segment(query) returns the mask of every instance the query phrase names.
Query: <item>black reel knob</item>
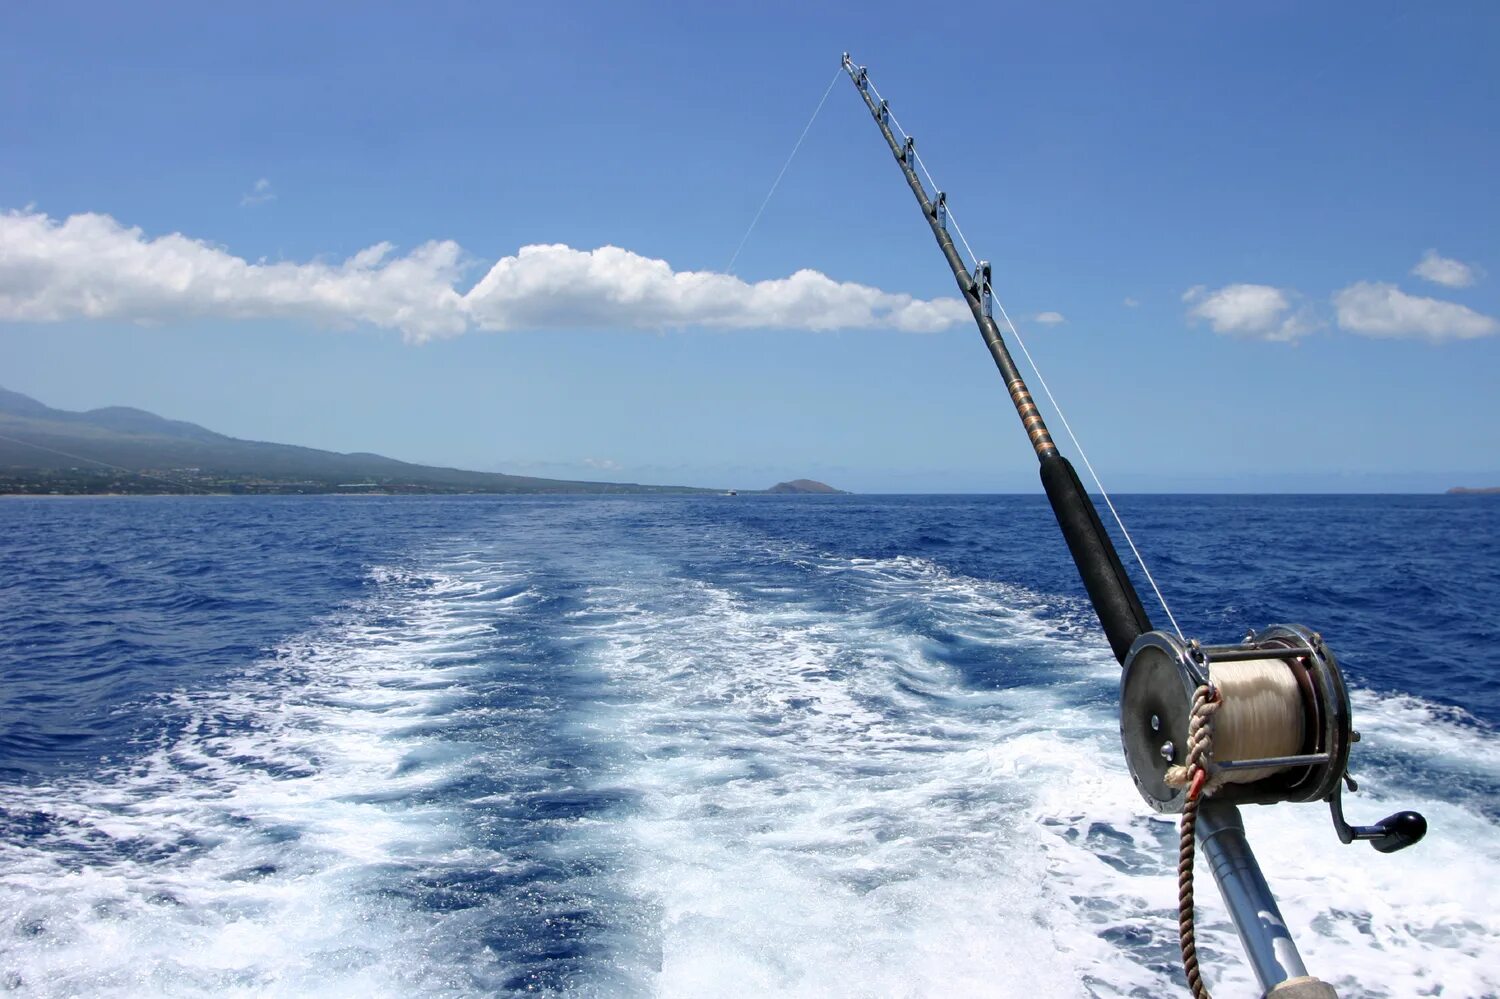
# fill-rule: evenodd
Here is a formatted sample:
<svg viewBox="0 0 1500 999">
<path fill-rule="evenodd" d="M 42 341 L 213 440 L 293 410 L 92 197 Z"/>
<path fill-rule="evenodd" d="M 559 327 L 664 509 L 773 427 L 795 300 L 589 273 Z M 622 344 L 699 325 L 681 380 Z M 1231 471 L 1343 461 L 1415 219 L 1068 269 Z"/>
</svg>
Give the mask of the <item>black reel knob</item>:
<svg viewBox="0 0 1500 999">
<path fill-rule="evenodd" d="M 1386 817 L 1375 826 L 1376 829 L 1385 830 L 1383 834 L 1371 840 L 1372 848 L 1383 853 L 1391 853 L 1412 845 L 1421 840 L 1427 832 L 1427 822 L 1421 814 L 1410 810 L 1405 810 Z"/>
<path fill-rule="evenodd" d="M 1335 827 L 1340 840 L 1346 845 L 1359 840 L 1369 841 L 1375 850 L 1382 853 L 1393 853 L 1417 843 L 1425 836 L 1428 827 L 1426 819 L 1419 813 L 1411 810 L 1404 810 L 1390 815 L 1373 825 L 1365 826 L 1351 826 L 1345 819 L 1342 807 L 1342 785 L 1328 798 Z M 1346 775 L 1345 779 L 1351 791 L 1357 789 L 1355 782 Z"/>
</svg>

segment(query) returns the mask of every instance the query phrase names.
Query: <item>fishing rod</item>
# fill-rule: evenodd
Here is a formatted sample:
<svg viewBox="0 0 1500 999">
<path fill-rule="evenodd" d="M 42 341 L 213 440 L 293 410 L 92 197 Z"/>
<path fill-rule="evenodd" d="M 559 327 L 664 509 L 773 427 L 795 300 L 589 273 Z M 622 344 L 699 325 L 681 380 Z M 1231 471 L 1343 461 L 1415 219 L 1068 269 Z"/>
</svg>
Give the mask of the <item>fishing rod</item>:
<svg viewBox="0 0 1500 999">
<path fill-rule="evenodd" d="M 862 67 L 843 54 L 842 66 L 863 99 L 915 197 L 1000 374 L 1039 463 L 1040 478 L 1071 555 L 1112 650 L 1121 665 L 1120 730 L 1126 764 L 1140 794 L 1157 813 L 1182 815 L 1179 851 L 1179 929 L 1185 975 L 1193 995 L 1208 999 L 1198 966 L 1193 917 L 1193 866 L 1197 851 L 1206 858 L 1264 995 L 1278 999 L 1337 999 L 1334 987 L 1309 975 L 1246 837 L 1238 805 L 1326 801 L 1340 842 L 1368 841 L 1385 854 L 1415 844 L 1426 832 L 1426 820 L 1416 812 L 1401 811 L 1371 826 L 1350 826 L 1343 816 L 1341 794 L 1358 788 L 1347 772 L 1350 747 L 1360 736 L 1352 727 L 1349 697 L 1336 658 L 1319 634 L 1303 626 L 1274 624 L 1230 644 L 1206 644 L 1173 631 L 1155 630 L 1093 503 L 1071 462 L 1059 451 L 996 324 L 991 264 L 976 258 L 972 271 L 958 254 L 950 229 L 958 230 L 942 190 L 929 191 L 917 169 L 931 179 L 915 150 L 915 140 L 902 130 Z M 1127 542 L 1130 536 L 1110 504 Z"/>
</svg>

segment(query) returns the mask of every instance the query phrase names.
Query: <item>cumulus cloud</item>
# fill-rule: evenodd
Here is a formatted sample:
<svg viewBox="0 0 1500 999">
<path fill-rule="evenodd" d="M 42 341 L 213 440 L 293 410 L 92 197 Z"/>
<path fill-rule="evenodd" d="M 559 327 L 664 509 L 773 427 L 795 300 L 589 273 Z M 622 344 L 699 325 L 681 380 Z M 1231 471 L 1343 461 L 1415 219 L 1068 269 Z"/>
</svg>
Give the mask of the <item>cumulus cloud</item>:
<svg viewBox="0 0 1500 999">
<path fill-rule="evenodd" d="M 467 327 L 460 296 L 453 286 L 460 275 L 460 249 L 452 242 L 427 243 L 403 257 L 393 258 L 390 244 L 375 245 L 340 263 L 251 263 L 207 243 L 176 234 L 149 239 L 138 228 L 127 228 L 105 214 L 78 214 L 60 222 L 36 212 L 12 212 L 0 217 L 0 319 L 27 321 L 55 321 L 73 319 L 118 319 L 149 323 L 201 318 L 254 319 L 301 319 L 335 327 L 363 323 L 399 329 L 413 340 L 460 333 Z"/>
<path fill-rule="evenodd" d="M 923 300 L 802 270 L 784 278 L 750 283 L 716 271 L 674 271 L 668 263 L 613 246 L 584 251 L 560 244 L 526 246 L 494 263 L 472 289 L 461 291 L 460 281 L 472 266 L 454 241 L 430 241 L 400 256 L 389 242 L 372 246 L 341 262 L 250 262 L 211 244 L 179 234 L 150 237 L 103 214 L 79 214 L 60 221 L 30 210 L 0 214 L 0 321 L 107 319 L 152 323 L 198 318 L 299 320 L 337 327 L 363 324 L 397 330 L 413 343 L 480 330 L 561 329 L 763 328 L 821 330 L 886 328 L 910 332 L 937 332 L 968 319 L 968 309 L 957 299 Z"/>
<path fill-rule="evenodd" d="M 251 190 L 241 196 L 241 206 L 247 206 L 265 203 L 276 199 L 276 195 L 272 189 L 271 182 L 266 178 L 260 178 L 254 184 Z"/>
<path fill-rule="evenodd" d="M 1456 339 L 1471 339 L 1500 333 L 1500 321 L 1459 304 L 1426 297 L 1407 294 L 1391 283 L 1358 282 L 1339 291 L 1333 297 L 1339 328 L 1361 335 L 1382 338 L 1424 338 L 1434 342 Z"/>
<path fill-rule="evenodd" d="M 1291 342 L 1313 331 L 1317 326 L 1303 309 L 1295 311 L 1292 293 L 1272 286 L 1240 283 L 1228 285 L 1212 291 L 1201 285 L 1191 288 L 1182 296 L 1183 301 L 1191 304 L 1187 314 L 1191 320 L 1207 321 L 1215 333 L 1278 342 Z"/>
<path fill-rule="evenodd" d="M 1431 282 L 1452 288 L 1469 287 L 1475 283 L 1478 275 L 1475 267 L 1455 259 L 1442 257 L 1435 249 L 1429 249 L 1412 269 L 1410 273 Z"/>
<path fill-rule="evenodd" d="M 788 277 L 751 283 L 723 273 L 703 271 L 674 272 L 668 263 L 610 245 L 589 252 L 553 244 L 522 247 L 516 256 L 501 258 L 465 297 L 466 308 L 480 327 L 495 330 L 571 327 L 626 326 L 645 328 L 702 326 L 720 328 L 780 328 L 822 330 L 853 328 L 891 328 L 912 333 L 943 330 L 968 318 L 967 308 L 956 299 L 922 300 L 853 283 L 836 281 L 814 270 L 800 270 Z"/>
<path fill-rule="evenodd" d="M 1044 311 L 1034 316 L 1034 321 L 1042 324 L 1051 325 L 1056 325 L 1066 322 L 1065 318 L 1061 313 L 1054 311 Z"/>
</svg>

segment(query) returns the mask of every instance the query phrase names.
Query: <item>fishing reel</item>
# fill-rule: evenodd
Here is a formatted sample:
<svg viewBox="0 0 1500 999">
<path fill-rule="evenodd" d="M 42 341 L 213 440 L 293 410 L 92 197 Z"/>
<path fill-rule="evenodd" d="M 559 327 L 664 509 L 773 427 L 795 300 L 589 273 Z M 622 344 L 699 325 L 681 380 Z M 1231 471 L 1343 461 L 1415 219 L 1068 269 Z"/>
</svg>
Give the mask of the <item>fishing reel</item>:
<svg viewBox="0 0 1500 999">
<path fill-rule="evenodd" d="M 1142 797 L 1158 813 L 1180 814 L 1189 795 L 1184 773 L 1195 690 L 1211 684 L 1221 701 L 1213 717 L 1212 800 L 1232 804 L 1328 801 L 1340 841 L 1370 840 L 1380 852 L 1393 852 L 1419 841 L 1426 832 L 1426 820 L 1416 812 L 1402 811 L 1372 826 L 1351 826 L 1344 820 L 1341 798 L 1344 782 L 1352 792 L 1358 787 L 1347 774 L 1350 747 L 1360 736 L 1351 727 L 1350 701 L 1337 661 L 1319 635 L 1300 625 L 1272 625 L 1234 645 L 1205 645 L 1156 630 L 1139 636 L 1122 664 L 1120 729 L 1128 768 Z"/>
</svg>

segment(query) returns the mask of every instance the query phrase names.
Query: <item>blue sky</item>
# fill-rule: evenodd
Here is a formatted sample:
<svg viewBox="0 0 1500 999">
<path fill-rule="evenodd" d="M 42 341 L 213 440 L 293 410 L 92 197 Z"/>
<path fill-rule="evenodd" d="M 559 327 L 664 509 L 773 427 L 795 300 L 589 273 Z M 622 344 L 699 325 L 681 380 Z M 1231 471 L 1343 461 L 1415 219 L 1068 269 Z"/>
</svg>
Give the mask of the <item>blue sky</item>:
<svg viewBox="0 0 1500 999">
<path fill-rule="evenodd" d="M 1497 193 L 1500 8 L 1490 4 L 1121 4 L 905 6 L 709 5 L 256 5 L 251 13 L 205 5 L 10 4 L 0 15 L 0 211 L 0 384 L 65 408 L 131 404 L 240 436 L 525 474 L 752 487 L 803 475 L 862 491 L 1007 491 L 1036 489 L 1034 459 L 972 324 L 949 321 L 953 282 L 853 86 L 840 80 L 735 265 L 739 283 L 709 273 L 723 270 L 846 50 L 867 66 L 936 177 L 1107 484 L 1122 490 L 1418 490 L 1500 483 L 1500 197 Z"/>
</svg>

